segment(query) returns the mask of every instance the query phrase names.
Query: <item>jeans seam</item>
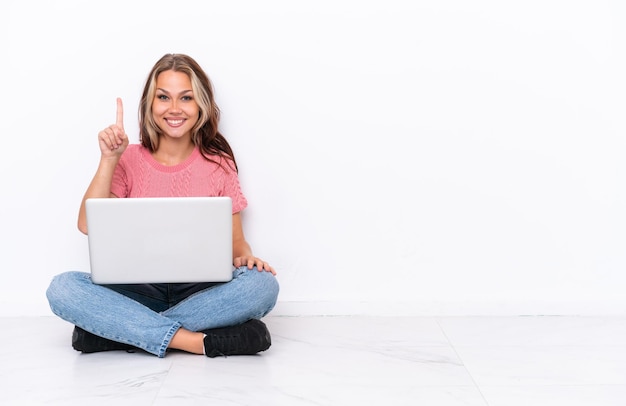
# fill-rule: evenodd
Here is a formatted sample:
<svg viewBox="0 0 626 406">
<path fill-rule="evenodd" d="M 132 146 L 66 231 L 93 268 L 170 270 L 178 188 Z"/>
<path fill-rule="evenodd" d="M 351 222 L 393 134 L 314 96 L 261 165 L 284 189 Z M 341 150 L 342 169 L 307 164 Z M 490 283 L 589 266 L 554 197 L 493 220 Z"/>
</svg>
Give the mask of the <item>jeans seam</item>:
<svg viewBox="0 0 626 406">
<path fill-rule="evenodd" d="M 181 324 L 177 322 L 175 322 L 166 334 L 160 347 L 157 356 L 162 359 L 165 355 L 168 347 L 171 340 L 177 331 L 181 328 Z"/>
</svg>

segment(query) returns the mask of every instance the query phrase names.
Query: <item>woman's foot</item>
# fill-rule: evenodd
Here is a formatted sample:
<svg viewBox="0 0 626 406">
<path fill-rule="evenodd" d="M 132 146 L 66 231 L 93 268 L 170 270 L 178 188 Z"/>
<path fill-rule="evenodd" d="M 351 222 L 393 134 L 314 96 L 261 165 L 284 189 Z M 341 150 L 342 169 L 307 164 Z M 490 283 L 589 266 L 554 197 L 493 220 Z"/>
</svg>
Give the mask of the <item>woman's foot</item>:
<svg viewBox="0 0 626 406">
<path fill-rule="evenodd" d="M 77 351 L 85 353 L 92 353 L 97 352 L 118 350 L 133 351 L 137 349 L 136 347 L 126 344 L 114 341 L 95 335 L 76 326 L 75 326 L 72 337 L 72 347 Z"/>
<path fill-rule="evenodd" d="M 204 341 L 204 349 L 205 355 L 211 358 L 219 356 L 240 355 L 252 355 L 267 350 L 271 345 L 271 339 L 270 334 L 265 324 L 259 320 L 253 319 L 241 324 L 228 327 L 212 329 L 201 331 L 205 334 Z"/>
</svg>

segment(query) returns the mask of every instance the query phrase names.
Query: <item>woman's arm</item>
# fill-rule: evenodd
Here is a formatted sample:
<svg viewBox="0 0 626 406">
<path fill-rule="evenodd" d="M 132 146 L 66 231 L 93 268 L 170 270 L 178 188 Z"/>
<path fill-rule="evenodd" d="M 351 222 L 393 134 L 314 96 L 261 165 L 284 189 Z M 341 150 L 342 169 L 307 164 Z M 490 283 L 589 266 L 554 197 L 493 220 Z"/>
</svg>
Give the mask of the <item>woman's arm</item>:
<svg viewBox="0 0 626 406">
<path fill-rule="evenodd" d="M 87 227 L 85 203 L 88 198 L 98 198 L 117 197 L 110 191 L 114 171 L 117 164 L 117 160 L 106 160 L 102 159 L 100 163 L 97 171 L 82 199 L 79 211 L 78 220 L 78 228 L 82 233 L 87 234 Z"/>
<path fill-rule="evenodd" d="M 129 141 L 123 126 L 123 109 L 122 100 L 118 97 L 117 104 L 116 123 L 101 131 L 98 135 L 98 139 L 101 152 L 101 159 L 96 173 L 83 197 L 79 210 L 78 221 L 78 227 L 81 232 L 87 235 L 87 226 L 85 206 L 85 201 L 89 198 L 98 198 L 117 197 L 111 193 L 111 185 L 115 168 L 122 154 L 128 145 Z"/>
<path fill-rule="evenodd" d="M 246 266 L 251 270 L 255 265 L 259 271 L 265 271 L 270 272 L 274 275 L 276 275 L 274 268 L 261 259 L 253 256 L 251 248 L 244 236 L 240 213 L 235 213 L 233 216 L 233 225 L 232 229 L 233 233 L 233 264 L 235 267 Z"/>
</svg>

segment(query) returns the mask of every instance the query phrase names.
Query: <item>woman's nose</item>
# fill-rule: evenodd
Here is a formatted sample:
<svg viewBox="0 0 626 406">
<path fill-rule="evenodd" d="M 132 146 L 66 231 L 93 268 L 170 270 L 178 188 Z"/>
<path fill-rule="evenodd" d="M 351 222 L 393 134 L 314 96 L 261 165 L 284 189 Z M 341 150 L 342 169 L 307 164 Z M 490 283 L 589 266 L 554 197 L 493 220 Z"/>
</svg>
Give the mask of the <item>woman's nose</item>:
<svg viewBox="0 0 626 406">
<path fill-rule="evenodd" d="M 170 106 L 170 112 L 175 113 L 180 113 L 181 110 L 180 109 L 177 101 L 175 100 L 173 100 Z"/>
</svg>

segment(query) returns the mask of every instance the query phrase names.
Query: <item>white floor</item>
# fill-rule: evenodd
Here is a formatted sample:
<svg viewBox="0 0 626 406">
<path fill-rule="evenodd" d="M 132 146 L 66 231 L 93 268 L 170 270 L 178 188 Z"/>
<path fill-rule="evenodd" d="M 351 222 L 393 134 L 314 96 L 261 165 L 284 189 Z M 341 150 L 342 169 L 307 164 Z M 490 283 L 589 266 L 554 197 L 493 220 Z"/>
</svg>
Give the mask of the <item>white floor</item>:
<svg viewBox="0 0 626 406">
<path fill-rule="evenodd" d="M 190 404 L 215 405 L 424 405 L 539 406 L 546 405 L 626 406 L 626 317 L 488 317 L 430 318 L 339 317 L 269 317 L 265 319 L 273 338 L 273 346 L 261 355 L 211 359 L 182 353 L 171 353 L 162 359 L 142 353 L 115 352 L 91 354 L 79 354 L 69 346 L 72 326 L 54 317 L 2 318 L 3 331 L 0 352 L 0 403 L 10 405 L 167 405 Z"/>
</svg>

